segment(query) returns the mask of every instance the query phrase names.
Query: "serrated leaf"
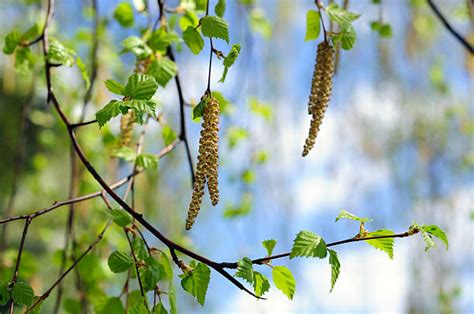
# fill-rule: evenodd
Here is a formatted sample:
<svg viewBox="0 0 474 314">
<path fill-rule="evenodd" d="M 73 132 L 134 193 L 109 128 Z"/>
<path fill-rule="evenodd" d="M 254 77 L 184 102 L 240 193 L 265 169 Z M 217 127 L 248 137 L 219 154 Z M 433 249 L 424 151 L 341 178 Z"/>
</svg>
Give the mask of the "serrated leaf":
<svg viewBox="0 0 474 314">
<path fill-rule="evenodd" d="M 237 270 L 235 274 L 235 276 L 243 279 L 252 284 L 254 279 L 254 274 L 252 261 L 249 257 L 245 257 L 238 261 L 238 265 Z"/>
<path fill-rule="evenodd" d="M 199 54 L 202 50 L 204 46 L 204 41 L 200 33 L 192 26 L 188 26 L 184 32 L 183 33 L 183 38 L 185 43 L 194 55 L 195 54 Z"/>
<path fill-rule="evenodd" d="M 214 10 L 216 15 L 220 17 L 223 17 L 224 14 L 226 9 L 226 0 L 218 0 L 217 4 L 215 6 Z"/>
<path fill-rule="evenodd" d="M 159 160 L 158 162 L 158 158 L 156 155 L 145 153 L 141 153 L 143 154 L 138 155 L 136 161 L 137 166 L 142 168 L 145 169 L 149 169 L 151 168 L 156 169 L 158 166 Z"/>
<path fill-rule="evenodd" d="M 125 86 L 113 80 L 109 79 L 104 82 L 104 83 L 107 89 L 111 92 L 115 94 L 121 95 L 125 95 Z"/>
<path fill-rule="evenodd" d="M 360 17 L 360 14 L 357 14 L 350 12 L 334 3 L 332 3 L 327 6 L 325 10 L 331 20 L 337 23 L 341 26 L 344 26 L 351 23 Z"/>
<path fill-rule="evenodd" d="M 167 146 L 173 143 L 177 137 L 176 133 L 175 132 L 169 125 L 165 124 L 162 128 L 162 138 L 165 145 L 166 146 Z"/>
<path fill-rule="evenodd" d="M 135 100 L 149 100 L 155 93 L 158 87 L 158 84 L 152 76 L 144 74 L 132 74 L 128 79 L 127 85 L 125 87 L 125 95 Z"/>
<path fill-rule="evenodd" d="M 121 105 L 126 108 L 129 108 L 134 110 L 136 115 L 136 121 L 142 125 L 144 121 L 140 118 L 142 117 L 144 113 L 146 113 L 154 117 L 156 117 L 156 111 L 157 105 L 154 101 L 148 100 L 128 100 L 130 101 L 125 101 L 121 102 Z"/>
<path fill-rule="evenodd" d="M 0 306 L 7 304 L 10 298 L 10 294 L 8 290 L 6 285 L 1 282 L 0 283 Z"/>
<path fill-rule="evenodd" d="M 89 89 L 91 82 L 90 84 L 90 79 L 88 73 L 86 65 L 83 63 L 82 59 L 78 56 L 76 59 L 76 64 L 79 70 L 84 81 L 86 86 L 86 90 Z"/>
<path fill-rule="evenodd" d="M 433 236 L 437 237 L 439 239 L 445 244 L 446 248 L 447 251 L 449 246 L 447 235 L 442 229 L 435 225 L 422 225 L 421 228 L 424 231 L 428 233 Z"/>
<path fill-rule="evenodd" d="M 199 262 L 200 263 L 192 263 L 191 265 L 194 269 L 189 273 L 183 276 L 181 282 L 183 289 L 192 295 L 196 298 L 199 304 L 204 305 L 207 290 L 210 279 L 210 270 L 208 266 L 204 264 Z"/>
<path fill-rule="evenodd" d="M 336 251 L 329 249 L 328 248 L 329 256 L 329 263 L 331 266 L 331 287 L 330 291 L 331 293 L 339 276 L 340 272 L 340 263 Z"/>
<path fill-rule="evenodd" d="M 8 55 L 13 54 L 17 46 L 20 42 L 20 35 L 17 31 L 13 31 L 9 33 L 8 33 L 5 38 L 3 50 L 3 53 Z"/>
<path fill-rule="evenodd" d="M 148 314 L 150 313 L 142 299 L 140 302 L 136 302 L 133 306 L 129 307 L 127 313 L 130 314 Z M 151 312 L 154 314 L 155 314 L 155 312 Z"/>
<path fill-rule="evenodd" d="M 109 256 L 108 261 L 108 265 L 111 271 L 115 273 L 119 273 L 127 271 L 133 264 L 133 260 L 132 259 L 127 253 L 120 251 L 115 251 Z"/>
<path fill-rule="evenodd" d="M 223 63 L 223 64 L 225 68 L 222 76 L 219 82 L 224 82 L 229 69 L 235 62 L 240 52 L 241 48 L 239 44 L 234 44 L 231 49 L 228 55 L 224 58 Z"/>
<path fill-rule="evenodd" d="M 387 253 L 390 259 L 393 259 L 393 254 L 394 238 L 382 238 L 380 239 L 366 240 L 365 242 L 374 247 Z M 394 231 L 390 230 L 381 229 L 373 232 L 369 232 L 366 236 L 366 237 L 370 237 L 385 236 L 394 235 Z"/>
<path fill-rule="evenodd" d="M 152 256 L 148 256 L 145 261 L 146 267 L 141 269 L 140 272 L 144 290 L 147 291 L 151 291 L 155 288 L 158 281 L 162 279 L 164 271 L 163 266 Z"/>
<path fill-rule="evenodd" d="M 107 211 L 106 210 L 107 215 L 119 226 L 121 227 L 125 227 L 126 225 L 131 224 L 133 220 L 132 216 L 125 211 L 126 210 L 116 209 L 112 209 Z"/>
<path fill-rule="evenodd" d="M 74 60 L 75 54 L 74 50 L 67 48 L 55 38 L 50 38 L 48 53 L 46 57 L 49 63 L 54 64 L 60 64 L 68 66 L 72 66 L 74 64 Z"/>
<path fill-rule="evenodd" d="M 319 236 L 309 231 L 300 231 L 297 235 L 293 243 L 293 246 L 290 255 L 290 259 L 297 257 L 315 257 L 322 258 L 326 257 L 327 253 L 327 249 L 325 241 Z"/>
<path fill-rule="evenodd" d="M 147 72 L 150 75 L 154 77 L 156 81 L 160 86 L 165 87 L 170 80 L 176 75 L 178 70 L 175 62 L 167 57 L 162 57 L 152 62 Z"/>
<path fill-rule="evenodd" d="M 121 44 L 124 48 L 121 52 L 122 53 L 129 52 L 129 51 L 135 55 L 138 59 L 145 59 L 151 55 L 152 54 L 152 50 L 141 38 L 134 36 L 130 36 L 123 40 Z"/>
<path fill-rule="evenodd" d="M 293 298 L 296 286 L 295 280 L 291 272 L 287 267 L 283 266 L 274 266 L 272 269 L 272 273 L 273 281 L 276 287 L 286 295 L 290 300 Z"/>
<path fill-rule="evenodd" d="M 345 210 L 341 210 L 338 216 L 336 217 L 335 222 L 340 221 L 338 220 L 343 219 L 354 220 L 363 223 L 373 221 L 372 219 L 368 218 L 359 217 Z"/>
<path fill-rule="evenodd" d="M 182 41 L 181 40 L 181 39 L 176 33 L 171 31 L 167 31 L 165 27 L 160 27 L 160 28 L 154 31 L 148 41 L 148 43 L 149 47 L 156 51 L 166 51 L 166 49 L 173 43 Z"/>
<path fill-rule="evenodd" d="M 306 29 L 305 42 L 307 41 L 314 40 L 318 38 L 320 33 L 320 17 L 319 12 L 318 12 L 314 10 L 308 10 L 307 14 L 306 15 Z"/>
<path fill-rule="evenodd" d="M 134 14 L 132 5 L 126 2 L 123 2 L 119 3 L 115 10 L 113 15 L 115 20 L 122 26 L 125 27 L 131 27 L 134 23 Z"/>
<path fill-rule="evenodd" d="M 201 19 L 201 26 L 202 34 L 207 37 L 214 38 L 219 38 L 225 40 L 229 44 L 229 36 L 228 23 L 223 18 L 216 16 L 206 16 Z"/>
<path fill-rule="evenodd" d="M 30 285 L 28 283 L 22 282 L 17 282 L 13 287 L 12 291 L 11 292 L 11 296 L 14 302 L 14 303 L 29 306 L 31 305 L 34 297 L 34 292 Z"/>
<path fill-rule="evenodd" d="M 123 108 L 123 104 L 121 101 L 115 100 L 111 100 L 109 103 L 96 113 L 96 119 L 100 127 L 104 126 L 108 121 L 122 113 Z"/>
<path fill-rule="evenodd" d="M 276 246 L 277 242 L 277 241 L 273 239 L 268 239 L 270 240 L 264 240 L 262 243 L 263 246 L 267 251 L 268 256 L 271 256 L 274 248 Z"/>
<path fill-rule="evenodd" d="M 341 44 L 341 48 L 345 50 L 349 50 L 353 48 L 355 44 L 357 38 L 356 35 L 354 28 L 352 25 L 348 24 L 349 25 L 342 26 L 342 28 L 340 32 L 331 36 L 333 39 L 335 43 L 340 42 Z"/>
<path fill-rule="evenodd" d="M 253 284 L 254 291 L 257 296 L 261 296 L 265 294 L 270 288 L 270 284 L 268 278 L 262 274 L 256 271 L 254 271 Z"/>
</svg>

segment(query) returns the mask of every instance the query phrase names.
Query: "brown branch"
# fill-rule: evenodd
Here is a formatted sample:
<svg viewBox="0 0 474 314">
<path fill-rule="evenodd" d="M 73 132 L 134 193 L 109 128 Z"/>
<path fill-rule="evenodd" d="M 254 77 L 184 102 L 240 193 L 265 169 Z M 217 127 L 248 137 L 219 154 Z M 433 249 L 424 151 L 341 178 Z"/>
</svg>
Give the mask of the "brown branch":
<svg viewBox="0 0 474 314">
<path fill-rule="evenodd" d="M 474 55 L 474 46 L 470 44 L 469 43 L 466 39 L 455 30 L 432 0 L 427 0 L 428 3 L 430 7 L 434 13 L 442 23 L 447 30 L 466 48 L 469 53 Z"/>
</svg>

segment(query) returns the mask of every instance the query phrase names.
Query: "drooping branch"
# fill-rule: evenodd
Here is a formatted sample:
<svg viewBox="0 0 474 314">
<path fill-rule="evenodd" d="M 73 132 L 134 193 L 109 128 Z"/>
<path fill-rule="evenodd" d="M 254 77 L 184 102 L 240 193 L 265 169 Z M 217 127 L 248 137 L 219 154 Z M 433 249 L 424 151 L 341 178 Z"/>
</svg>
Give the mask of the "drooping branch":
<svg viewBox="0 0 474 314">
<path fill-rule="evenodd" d="M 474 46 L 470 44 L 469 43 L 458 31 L 456 31 L 446 18 L 441 12 L 437 6 L 433 1 L 434 0 L 427 0 L 428 3 L 430 7 L 434 13 L 442 23 L 447 30 L 465 47 L 470 54 L 474 54 Z"/>
</svg>

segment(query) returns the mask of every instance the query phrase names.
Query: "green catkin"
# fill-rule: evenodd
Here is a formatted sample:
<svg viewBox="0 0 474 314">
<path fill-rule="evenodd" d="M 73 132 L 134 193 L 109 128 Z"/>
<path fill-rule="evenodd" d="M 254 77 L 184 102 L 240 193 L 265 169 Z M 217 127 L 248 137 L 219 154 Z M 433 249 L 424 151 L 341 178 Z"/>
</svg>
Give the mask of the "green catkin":
<svg viewBox="0 0 474 314">
<path fill-rule="evenodd" d="M 214 206 L 218 203 L 219 198 L 218 181 L 218 140 L 219 120 L 220 108 L 218 100 L 212 97 L 208 100 L 204 111 L 200 141 L 199 140 L 198 160 L 196 170 L 195 180 L 192 197 L 189 208 L 186 223 L 186 231 L 191 229 L 200 210 L 201 205 L 206 183 L 207 183 L 211 201 Z"/>
<path fill-rule="evenodd" d="M 328 105 L 329 103 L 332 92 L 332 77 L 334 73 L 334 49 L 328 42 L 324 41 L 318 45 L 317 52 L 316 63 L 313 75 L 311 91 L 308 104 L 308 110 L 312 117 L 308 136 L 305 142 L 302 156 L 306 156 L 313 147 Z"/>
<path fill-rule="evenodd" d="M 129 146 L 132 141 L 133 131 L 133 124 L 135 120 L 135 114 L 133 110 L 129 110 L 125 115 L 122 115 L 120 123 L 120 130 L 119 147 L 124 147 Z"/>
</svg>

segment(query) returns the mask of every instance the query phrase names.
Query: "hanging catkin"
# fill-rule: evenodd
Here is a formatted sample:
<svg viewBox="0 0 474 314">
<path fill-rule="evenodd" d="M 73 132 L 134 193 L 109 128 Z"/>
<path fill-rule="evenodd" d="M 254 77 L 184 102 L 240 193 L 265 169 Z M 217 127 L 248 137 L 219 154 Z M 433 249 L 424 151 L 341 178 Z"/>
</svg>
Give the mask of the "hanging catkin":
<svg viewBox="0 0 474 314">
<path fill-rule="evenodd" d="M 332 91 L 332 78 L 334 71 L 334 49 L 328 42 L 324 41 L 318 45 L 317 51 L 316 64 L 313 74 L 311 92 L 308 104 L 308 110 L 312 117 L 308 136 L 305 142 L 303 152 L 303 156 L 306 156 L 313 147 L 323 119 L 326 110 L 329 103 Z"/>
<path fill-rule="evenodd" d="M 190 230 L 199 212 L 206 183 L 207 182 L 208 189 L 212 203 L 215 207 L 219 200 L 218 179 L 218 139 L 220 107 L 217 98 L 211 97 L 207 102 L 204 110 L 201 134 L 199 143 L 198 158 L 193 193 L 188 212 L 188 216 L 186 222 L 186 230 Z"/>
<path fill-rule="evenodd" d="M 132 140 L 133 132 L 133 124 L 135 120 L 135 114 L 133 110 L 129 110 L 126 114 L 122 115 L 120 123 L 120 130 L 119 147 L 122 147 L 129 146 Z"/>
</svg>

